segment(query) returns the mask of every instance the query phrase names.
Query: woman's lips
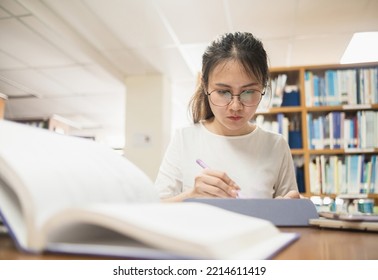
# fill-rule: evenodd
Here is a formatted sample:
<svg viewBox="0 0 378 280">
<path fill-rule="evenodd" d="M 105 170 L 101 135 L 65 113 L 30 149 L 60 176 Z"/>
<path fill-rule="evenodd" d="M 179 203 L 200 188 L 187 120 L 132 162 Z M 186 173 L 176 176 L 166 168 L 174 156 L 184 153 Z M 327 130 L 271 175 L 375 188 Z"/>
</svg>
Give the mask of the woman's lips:
<svg viewBox="0 0 378 280">
<path fill-rule="evenodd" d="M 228 118 L 234 121 L 238 121 L 239 120 L 243 118 L 240 116 L 229 116 Z"/>
</svg>

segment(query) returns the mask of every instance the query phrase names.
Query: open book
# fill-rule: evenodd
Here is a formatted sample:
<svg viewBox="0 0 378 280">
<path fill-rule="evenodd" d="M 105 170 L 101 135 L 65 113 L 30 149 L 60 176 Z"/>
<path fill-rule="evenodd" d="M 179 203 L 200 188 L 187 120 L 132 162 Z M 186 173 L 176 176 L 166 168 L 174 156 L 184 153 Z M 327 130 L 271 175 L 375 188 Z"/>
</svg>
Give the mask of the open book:
<svg viewBox="0 0 378 280">
<path fill-rule="evenodd" d="M 40 253 L 49 251 L 79 254 L 94 254 L 102 256 L 149 259 L 193 258 L 198 259 L 268 259 L 299 236 L 292 233 L 282 233 L 270 222 L 221 209 L 214 206 L 197 203 L 161 203 L 150 179 L 138 168 L 125 158 L 117 154 L 109 148 L 90 140 L 57 134 L 53 132 L 3 120 L 0 124 L 0 216 L 19 249 L 34 253 Z"/>
</svg>

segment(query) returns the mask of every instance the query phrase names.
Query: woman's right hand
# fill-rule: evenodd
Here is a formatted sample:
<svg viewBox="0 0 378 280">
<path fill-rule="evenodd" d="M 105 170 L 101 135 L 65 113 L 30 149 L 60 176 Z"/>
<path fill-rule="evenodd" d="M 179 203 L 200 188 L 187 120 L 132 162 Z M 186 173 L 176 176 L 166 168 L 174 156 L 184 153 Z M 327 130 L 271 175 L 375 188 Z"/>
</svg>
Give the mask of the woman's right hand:
<svg viewBox="0 0 378 280">
<path fill-rule="evenodd" d="M 228 176 L 225 172 L 215 170 L 206 168 L 195 178 L 194 187 L 184 192 L 172 197 L 168 198 L 162 199 L 163 202 L 179 202 L 191 198 L 207 197 L 210 198 L 237 198 L 240 187 L 232 180 Z"/>
<path fill-rule="evenodd" d="M 237 198 L 240 187 L 224 172 L 206 168 L 195 178 L 194 186 L 189 195 L 192 197 L 207 197 L 230 198 Z"/>
</svg>

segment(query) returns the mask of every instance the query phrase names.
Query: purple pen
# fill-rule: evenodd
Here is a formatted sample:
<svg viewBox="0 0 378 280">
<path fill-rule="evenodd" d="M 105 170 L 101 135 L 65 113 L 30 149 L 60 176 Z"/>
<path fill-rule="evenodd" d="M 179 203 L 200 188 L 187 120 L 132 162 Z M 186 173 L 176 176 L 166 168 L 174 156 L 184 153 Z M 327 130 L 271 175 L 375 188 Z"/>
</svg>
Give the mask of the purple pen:
<svg viewBox="0 0 378 280">
<path fill-rule="evenodd" d="M 197 164 L 201 166 L 201 167 L 205 169 L 210 167 L 200 159 L 197 159 L 196 162 Z"/>
</svg>

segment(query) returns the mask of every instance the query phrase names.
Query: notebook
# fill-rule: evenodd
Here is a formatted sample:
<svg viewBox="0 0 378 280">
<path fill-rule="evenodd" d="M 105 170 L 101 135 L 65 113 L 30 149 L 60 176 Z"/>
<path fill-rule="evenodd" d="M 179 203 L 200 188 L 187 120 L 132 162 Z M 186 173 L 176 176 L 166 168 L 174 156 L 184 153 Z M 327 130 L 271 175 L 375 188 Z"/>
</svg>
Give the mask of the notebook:
<svg viewBox="0 0 378 280">
<path fill-rule="evenodd" d="M 239 213 L 271 221 L 275 226 L 309 226 L 309 220 L 319 218 L 316 208 L 312 201 L 308 199 L 234 199 L 212 198 L 191 198 L 184 201 L 190 201 L 209 204 L 228 210 Z"/>
</svg>

